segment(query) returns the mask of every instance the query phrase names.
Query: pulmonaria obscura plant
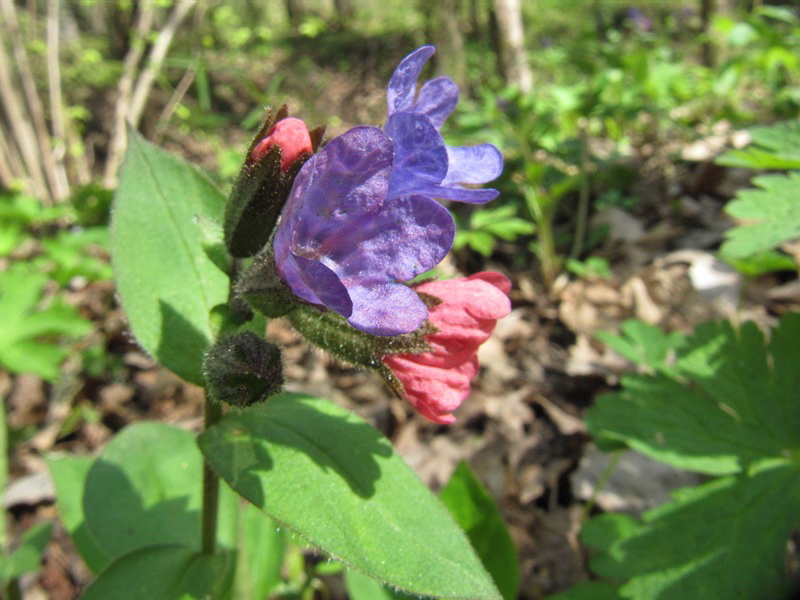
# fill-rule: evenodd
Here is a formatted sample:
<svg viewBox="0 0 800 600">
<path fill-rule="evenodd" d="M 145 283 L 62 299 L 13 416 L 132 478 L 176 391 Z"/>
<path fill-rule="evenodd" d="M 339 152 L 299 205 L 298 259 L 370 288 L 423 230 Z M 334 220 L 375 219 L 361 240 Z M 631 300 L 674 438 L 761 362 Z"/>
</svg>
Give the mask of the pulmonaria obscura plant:
<svg viewBox="0 0 800 600">
<path fill-rule="evenodd" d="M 495 146 L 450 147 L 439 130 L 458 102 L 458 87 L 447 76 L 426 81 L 417 92 L 417 80 L 435 48 L 425 45 L 402 60 L 388 83 L 386 124 L 357 126 L 323 144 L 323 128 L 311 131 L 283 108 L 269 115 L 250 146 L 227 202 L 200 172 L 134 136 L 131 140 L 114 206 L 112 250 L 119 294 L 138 342 L 169 369 L 206 390 L 205 425 L 195 444 L 186 441 L 187 432 L 161 425 L 134 425 L 121 433 L 98 460 L 117 469 L 89 469 L 82 505 L 84 513 L 74 518 L 105 543 L 91 564 L 98 577 L 85 598 L 119 598 L 146 597 L 237 598 L 243 588 L 268 598 L 280 577 L 280 555 L 275 578 L 263 578 L 248 557 L 264 555 L 264 539 L 277 540 L 273 520 L 354 570 L 413 594 L 452 598 L 501 598 L 500 593 L 460 528 L 393 450 L 390 443 L 359 418 L 325 400 L 284 392 L 280 348 L 264 338 L 264 318 L 286 318 L 307 340 L 351 364 L 375 370 L 426 419 L 441 424 L 452 423 L 478 369 L 477 350 L 510 308 L 508 278 L 490 271 L 459 279 L 415 282 L 448 254 L 456 234 L 453 219 L 441 200 L 484 203 L 498 196 L 497 190 L 477 188 L 502 172 L 503 158 Z M 94 489 L 121 488 L 111 481 L 118 471 L 128 473 L 132 495 L 141 472 L 165 478 L 155 506 L 141 494 L 129 500 L 141 535 L 105 531 L 113 506 Z M 158 505 L 198 507 L 180 518 L 159 513 Z M 203 486 L 183 483 L 202 472 Z M 152 460 L 153 448 L 174 449 Z M 262 536 L 237 535 L 237 525 Z M 168 482 L 173 463 L 181 477 Z M 155 460 L 149 471 L 136 462 Z M 281 554 L 282 542 L 270 552 Z"/>
<path fill-rule="evenodd" d="M 468 187 L 495 179 L 502 172 L 502 155 L 491 143 L 468 147 L 448 147 L 438 131 L 458 102 L 458 86 L 446 76 L 427 81 L 416 94 L 417 81 L 424 64 L 434 54 L 433 46 L 423 46 L 401 61 L 390 80 L 387 92 L 388 115 L 385 127 L 358 126 L 337 137 L 309 159 L 297 173 L 276 228 L 272 247 L 265 247 L 238 285 L 243 298 L 268 316 L 288 316 L 298 330 L 315 343 L 346 360 L 380 370 L 395 391 L 408 398 L 424 417 L 438 423 L 454 422 L 451 413 L 469 394 L 469 382 L 478 370 L 471 359 L 454 363 L 447 376 L 433 370 L 427 380 L 420 360 L 412 378 L 403 359 L 387 360 L 390 356 L 432 356 L 431 339 L 442 339 L 455 313 L 440 309 L 437 318 L 428 320 L 430 309 L 418 292 L 429 293 L 446 307 L 457 304 L 469 286 L 443 283 L 434 286 L 440 296 L 407 283 L 437 265 L 451 249 L 455 233 L 454 219 L 438 199 L 483 203 L 497 197 L 497 190 Z M 288 118 L 277 122 L 251 152 L 250 159 L 262 159 L 265 147 L 280 146 L 284 173 L 313 146 L 301 120 Z M 334 318 L 315 318 L 305 306 L 297 315 L 298 300 L 346 318 L 350 331 Z M 506 294 L 501 308 L 492 302 L 490 326 L 474 324 L 475 331 L 490 332 L 495 321 L 510 312 Z M 265 278 L 284 282 L 291 292 L 276 293 L 274 283 L 265 287 Z M 472 358 L 485 337 L 470 349 Z"/>
</svg>

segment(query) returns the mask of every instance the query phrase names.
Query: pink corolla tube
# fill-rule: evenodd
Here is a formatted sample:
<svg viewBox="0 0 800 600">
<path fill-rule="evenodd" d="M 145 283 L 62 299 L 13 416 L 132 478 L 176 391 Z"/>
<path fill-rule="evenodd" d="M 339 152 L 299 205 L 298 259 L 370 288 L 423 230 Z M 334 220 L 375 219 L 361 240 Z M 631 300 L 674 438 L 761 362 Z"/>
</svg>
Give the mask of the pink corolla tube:
<svg viewBox="0 0 800 600">
<path fill-rule="evenodd" d="M 465 278 L 428 282 L 415 287 L 416 291 L 433 296 L 442 302 L 430 310 L 428 321 L 438 330 L 427 337 L 432 351 L 419 354 L 396 354 L 383 357 L 383 361 L 402 384 L 407 399 L 423 417 L 438 424 L 452 424 L 456 419 L 452 412 L 469 396 L 471 383 L 478 370 L 477 348 L 491 335 L 497 320 L 509 314 L 511 307 L 508 296 L 511 286 L 509 279 L 502 274 L 486 271 Z"/>
</svg>

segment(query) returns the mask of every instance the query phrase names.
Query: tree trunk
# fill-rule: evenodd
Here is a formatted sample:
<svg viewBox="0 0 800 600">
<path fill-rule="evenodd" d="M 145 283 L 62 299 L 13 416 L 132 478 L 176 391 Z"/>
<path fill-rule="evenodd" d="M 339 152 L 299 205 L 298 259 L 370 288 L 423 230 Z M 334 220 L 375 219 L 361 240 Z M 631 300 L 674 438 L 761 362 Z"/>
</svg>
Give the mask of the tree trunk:
<svg viewBox="0 0 800 600">
<path fill-rule="evenodd" d="M 466 60 L 464 39 L 459 16 L 459 0 L 441 0 L 435 3 L 428 3 L 423 0 L 421 4 L 422 9 L 426 14 L 428 37 L 437 46 L 437 52 L 435 56 L 437 71 L 448 75 L 462 88 L 466 82 Z"/>
<path fill-rule="evenodd" d="M 302 0 L 285 0 L 286 13 L 290 24 L 293 29 L 297 29 L 303 21 L 305 14 L 305 9 Z"/>
<path fill-rule="evenodd" d="M 334 6 L 336 13 L 336 20 L 343 25 L 349 25 L 353 18 L 354 12 L 351 0 L 334 0 Z"/>
<path fill-rule="evenodd" d="M 522 17 L 521 0 L 494 0 L 494 8 L 497 21 L 497 44 L 500 50 L 499 57 L 499 65 L 507 84 L 518 86 L 523 93 L 531 92 L 533 85 L 533 76 L 525 49 L 524 36 L 524 27 Z"/>
</svg>

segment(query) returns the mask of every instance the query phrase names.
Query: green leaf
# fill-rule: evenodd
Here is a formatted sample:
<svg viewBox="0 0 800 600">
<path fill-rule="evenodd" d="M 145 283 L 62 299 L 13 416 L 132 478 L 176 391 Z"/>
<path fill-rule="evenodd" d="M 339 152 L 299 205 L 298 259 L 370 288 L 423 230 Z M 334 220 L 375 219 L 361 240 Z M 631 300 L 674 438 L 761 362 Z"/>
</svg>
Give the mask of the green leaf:
<svg viewBox="0 0 800 600">
<path fill-rule="evenodd" d="M 41 557 L 52 535 L 53 524 L 49 522 L 31 526 L 23 535 L 19 546 L 7 557 L 0 561 L 0 581 L 5 582 L 26 573 L 38 571 L 41 565 Z"/>
<path fill-rule="evenodd" d="M 621 589 L 622 597 L 639 599 L 682 600 L 688 598 L 723 598 L 733 600 L 777 600 L 786 598 L 791 584 L 784 567 L 784 558 L 787 540 L 798 523 L 798 507 L 800 503 L 800 469 L 795 465 L 782 464 L 763 469 L 753 475 L 727 476 L 696 487 L 679 490 L 672 501 L 645 514 L 642 525 L 633 530 L 623 528 L 621 537 L 604 552 L 592 558 L 592 568 L 601 575 L 630 579 Z"/>
<path fill-rule="evenodd" d="M 419 596 L 413 596 L 394 590 L 383 585 L 374 579 L 353 570 L 347 570 L 345 574 L 345 583 L 347 590 L 349 600 L 408 600 L 417 599 Z"/>
<path fill-rule="evenodd" d="M 800 202 L 798 202 L 798 189 L 800 189 L 800 172 L 791 172 L 787 175 L 766 175 L 754 178 L 753 182 L 759 189 L 747 189 L 740 191 L 734 199 L 726 205 L 726 212 L 736 218 L 746 220 L 751 223 L 732 228 L 726 232 L 726 239 L 720 250 L 723 257 L 735 260 L 770 250 L 782 243 L 800 237 Z"/>
<path fill-rule="evenodd" d="M 41 259 L 47 271 L 53 279 L 63 286 L 76 276 L 82 276 L 91 281 L 96 281 L 111 278 L 112 272 L 107 260 L 97 255 L 96 250 L 106 251 L 108 247 L 109 231 L 107 227 L 94 227 L 75 231 L 64 231 L 51 238 L 42 239 L 42 246 L 46 255 Z M 90 251 L 95 248 L 95 254 Z"/>
<path fill-rule="evenodd" d="M 726 166 L 740 167 L 760 169 L 800 169 L 800 122 L 793 121 L 764 127 L 755 127 L 750 130 L 752 144 L 744 150 L 730 150 L 717 159 L 717 163 Z"/>
<path fill-rule="evenodd" d="M 797 401 L 797 391 L 800 387 L 800 346 L 796 343 L 800 336 L 800 314 L 787 314 L 772 334 L 768 345 L 756 324 L 749 322 L 736 331 L 730 323 L 711 323 L 701 326 L 681 350 L 675 367 L 677 378 L 665 375 L 625 377 L 622 392 L 601 397 L 587 415 L 587 423 L 592 434 L 600 438 L 622 441 L 630 447 L 665 463 L 710 474 L 737 473 L 762 460 L 791 455 L 800 445 L 800 405 Z"/>
<path fill-rule="evenodd" d="M 667 333 L 657 327 L 635 319 L 628 319 L 622 323 L 620 336 L 609 332 L 597 332 L 596 337 L 625 358 L 636 364 L 645 366 L 653 371 L 672 372 L 674 368 L 668 363 L 672 353 L 686 342 L 684 336 L 678 332 Z"/>
<path fill-rule="evenodd" d="M 451 598 L 487 599 L 500 597 L 465 536 L 438 501 L 394 451 L 390 443 L 364 421 L 332 403 L 298 394 L 287 393 L 271 397 L 267 403 L 226 417 L 199 437 L 199 446 L 213 467 L 236 491 L 274 518 L 342 562 L 383 582 L 412 593 Z"/>
<path fill-rule="evenodd" d="M 138 549 L 123 556 L 110 565 L 86 591 L 83 600 L 141 600 L 147 598 L 163 600 L 204 600 L 210 597 L 217 581 L 223 578 L 225 567 L 225 559 L 223 555 L 212 556 L 201 554 L 193 549 L 177 545 L 155 545 Z"/>
<path fill-rule="evenodd" d="M 202 385 L 202 357 L 214 337 L 209 315 L 213 307 L 226 301 L 228 281 L 226 275 L 217 268 L 204 249 L 205 237 L 199 224 L 205 218 L 221 222 L 225 199 L 207 178 L 187 163 L 144 141 L 140 136 L 131 132 L 128 150 L 114 202 L 111 244 L 113 264 L 119 293 L 134 334 L 143 347 L 165 366 L 190 382 Z"/>
<path fill-rule="evenodd" d="M 519 574 L 517 552 L 499 509 L 489 494 L 481 484 L 466 462 L 461 462 L 456 469 L 448 482 L 440 492 L 440 498 L 458 524 L 464 529 L 472 545 L 487 571 L 491 574 L 498 589 L 506 600 L 516 599 L 519 586 Z"/>
<path fill-rule="evenodd" d="M 50 455 L 47 460 L 49 469 L 54 483 L 59 517 L 72 539 L 79 553 L 86 564 L 94 574 L 101 572 L 113 557 L 102 548 L 87 526 L 83 510 L 83 492 L 86 477 L 95 459 L 87 456 L 60 456 Z"/>
<path fill-rule="evenodd" d="M 184 430 L 158 423 L 141 422 L 130 426 L 120 432 L 96 459 L 85 457 L 50 458 L 49 463 L 54 478 L 60 514 L 81 555 L 94 572 L 101 572 L 111 560 L 152 545 L 173 544 L 196 550 L 200 549 L 200 512 L 202 485 L 202 458 L 193 434 Z M 237 551 L 233 598 L 266 597 L 279 581 L 285 537 L 264 513 L 242 499 L 223 482 L 220 490 L 219 507 L 218 541 L 221 547 Z"/>
<path fill-rule="evenodd" d="M 786 254 L 773 250 L 769 250 L 738 259 L 729 259 L 730 264 L 738 271 L 743 274 L 750 277 L 758 277 L 767 273 L 782 271 L 795 271 L 799 268 L 795 260 Z"/>
<path fill-rule="evenodd" d="M 582 582 L 563 592 L 548 597 L 548 600 L 622 600 L 623 596 L 620 595 L 619 584 L 596 581 Z"/>
<path fill-rule="evenodd" d="M 611 277 L 611 271 L 607 259 L 601 257 L 591 256 L 584 261 L 568 258 L 565 263 L 566 268 L 571 272 L 581 277 L 589 277 L 593 276 L 605 278 L 607 279 Z"/>
<path fill-rule="evenodd" d="M 71 351 L 63 342 L 87 334 L 91 329 L 91 324 L 77 314 L 75 309 L 57 300 L 49 306 L 40 306 L 47 281 L 46 275 L 31 270 L 25 265 L 19 265 L 0 273 L 0 312 L 3 316 L 3 325 L 0 329 L 0 362 L 12 372 L 36 374 L 50 381 L 58 379 L 60 364 Z"/>
<path fill-rule="evenodd" d="M 106 554 L 118 557 L 141 547 L 160 544 L 178 544 L 191 548 L 200 546 L 200 490 L 202 478 L 201 461 L 195 445 L 194 435 L 189 432 L 158 423 L 144 422 L 127 427 L 112 439 L 87 473 L 83 499 L 83 510 L 88 528 Z"/>
<path fill-rule="evenodd" d="M 635 531 L 639 526 L 638 520 L 630 516 L 621 514 L 602 514 L 593 518 L 584 525 L 581 530 L 580 537 L 581 542 L 585 545 L 596 550 L 608 550 L 612 544 L 621 538 L 625 537 Z"/>
<path fill-rule="evenodd" d="M 284 534 L 278 530 L 276 523 L 256 507 L 248 502 L 241 501 L 238 495 L 223 483 L 223 489 L 228 491 L 223 494 L 223 498 L 228 497 L 238 505 L 235 531 L 236 537 L 229 546 L 237 549 L 235 574 L 232 599 L 267 598 L 281 580 L 281 573 L 286 543 Z M 226 527 L 224 515 L 219 528 L 224 531 Z"/>
</svg>

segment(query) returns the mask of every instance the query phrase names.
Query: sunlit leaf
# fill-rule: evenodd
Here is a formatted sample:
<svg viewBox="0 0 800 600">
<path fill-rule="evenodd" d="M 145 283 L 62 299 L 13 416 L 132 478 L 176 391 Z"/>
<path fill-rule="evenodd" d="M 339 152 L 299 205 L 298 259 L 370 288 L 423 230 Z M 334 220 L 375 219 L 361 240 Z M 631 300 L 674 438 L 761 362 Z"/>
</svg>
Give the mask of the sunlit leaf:
<svg viewBox="0 0 800 600">
<path fill-rule="evenodd" d="M 204 247 L 205 236 L 199 224 L 207 218 L 220 223 L 225 199 L 209 180 L 189 164 L 148 143 L 131 131 L 128 149 L 113 207 L 111 249 L 117 288 L 132 329 L 139 343 L 165 366 L 190 382 L 202 384 L 202 356 L 213 340 L 213 328 L 209 315 L 214 307 L 227 301 L 228 277 L 216 266 Z"/>
<path fill-rule="evenodd" d="M 338 560 L 389 585 L 417 594 L 451 598 L 501 598 L 463 533 L 444 508 L 392 448 L 390 443 L 363 420 L 330 402 L 298 394 L 272 396 L 267 403 L 227 416 L 200 436 L 199 443 L 204 455 L 231 487 L 275 519 Z"/>
</svg>

